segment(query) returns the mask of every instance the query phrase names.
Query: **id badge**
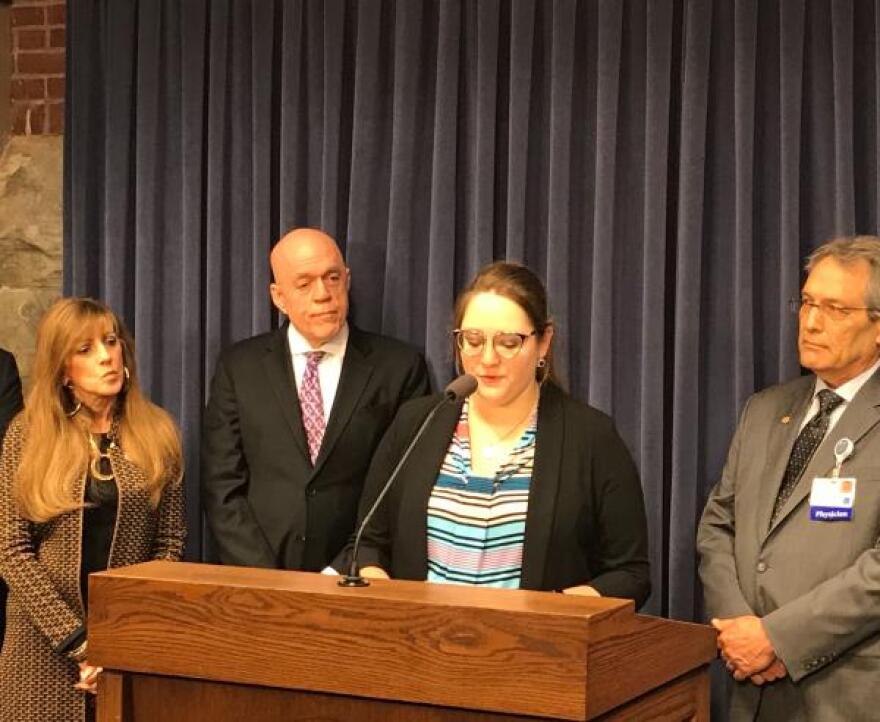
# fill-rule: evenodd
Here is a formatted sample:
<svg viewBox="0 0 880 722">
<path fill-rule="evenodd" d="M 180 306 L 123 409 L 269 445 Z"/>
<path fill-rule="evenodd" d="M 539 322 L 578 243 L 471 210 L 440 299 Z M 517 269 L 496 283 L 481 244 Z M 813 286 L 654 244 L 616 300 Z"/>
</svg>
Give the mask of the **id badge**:
<svg viewBox="0 0 880 722">
<path fill-rule="evenodd" d="M 851 521 L 853 517 L 853 508 L 856 490 L 856 477 L 815 477 L 813 481 L 809 502 L 810 508 L 810 519 L 814 521 Z"/>
</svg>

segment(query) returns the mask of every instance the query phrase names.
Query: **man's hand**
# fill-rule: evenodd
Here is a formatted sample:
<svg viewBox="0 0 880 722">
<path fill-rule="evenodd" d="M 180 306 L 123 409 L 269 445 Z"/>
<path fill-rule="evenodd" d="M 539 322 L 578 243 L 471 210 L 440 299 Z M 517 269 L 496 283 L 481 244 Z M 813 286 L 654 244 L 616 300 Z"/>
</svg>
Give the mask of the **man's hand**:
<svg viewBox="0 0 880 722">
<path fill-rule="evenodd" d="M 777 659 L 775 651 L 763 627 L 760 618 L 752 615 L 748 615 L 727 619 L 712 619 L 711 623 L 719 632 L 717 644 L 723 658 L 737 682 L 766 671 Z"/>
<path fill-rule="evenodd" d="M 777 657 L 766 669 L 757 674 L 753 675 L 749 678 L 752 683 L 759 686 L 772 682 L 787 676 L 787 669 L 782 660 Z"/>
</svg>

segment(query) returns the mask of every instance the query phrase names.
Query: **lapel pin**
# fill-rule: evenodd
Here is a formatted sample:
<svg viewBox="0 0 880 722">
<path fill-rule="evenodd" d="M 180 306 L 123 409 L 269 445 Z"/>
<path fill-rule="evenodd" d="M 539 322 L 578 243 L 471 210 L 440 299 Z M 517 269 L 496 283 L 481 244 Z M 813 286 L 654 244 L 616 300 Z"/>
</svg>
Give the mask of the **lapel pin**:
<svg viewBox="0 0 880 722">
<path fill-rule="evenodd" d="M 787 415 L 781 418 L 781 423 L 784 424 L 788 424 L 791 420 L 791 416 Z"/>
</svg>

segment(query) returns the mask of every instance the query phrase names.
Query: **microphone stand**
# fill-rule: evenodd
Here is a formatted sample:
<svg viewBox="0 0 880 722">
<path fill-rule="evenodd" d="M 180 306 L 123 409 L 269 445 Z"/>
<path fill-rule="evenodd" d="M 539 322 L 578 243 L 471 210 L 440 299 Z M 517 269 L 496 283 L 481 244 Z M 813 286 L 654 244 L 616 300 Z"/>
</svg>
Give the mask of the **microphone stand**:
<svg viewBox="0 0 880 722">
<path fill-rule="evenodd" d="M 473 376 L 463 375 L 448 385 L 444 393 L 444 398 L 433 407 L 420 426 L 393 470 L 383 488 L 365 516 L 358 530 L 353 546 L 348 572 L 337 582 L 340 587 L 366 587 L 371 583 L 360 574 L 358 562 L 358 552 L 362 536 L 368 524 L 390 489 L 400 470 L 408 459 L 425 430 L 439 410 L 447 403 L 455 403 L 465 398 L 476 389 L 477 383 Z"/>
</svg>

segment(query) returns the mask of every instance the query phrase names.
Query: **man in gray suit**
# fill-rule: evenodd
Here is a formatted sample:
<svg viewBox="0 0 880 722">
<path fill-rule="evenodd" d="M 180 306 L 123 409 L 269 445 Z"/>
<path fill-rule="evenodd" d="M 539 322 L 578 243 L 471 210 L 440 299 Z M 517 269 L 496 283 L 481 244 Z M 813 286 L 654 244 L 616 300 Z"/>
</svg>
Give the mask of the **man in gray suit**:
<svg viewBox="0 0 880 722">
<path fill-rule="evenodd" d="M 880 432 L 880 237 L 858 237 L 827 242 L 810 256 L 801 297 L 792 303 L 799 314 L 799 363 L 813 374 L 754 394 L 745 404 L 720 482 L 712 490 L 700 523 L 697 542 L 707 611 L 718 632 L 720 655 L 737 681 L 731 703 L 731 720 L 805 720 L 826 722 L 877 719 L 880 710 Z"/>
</svg>

